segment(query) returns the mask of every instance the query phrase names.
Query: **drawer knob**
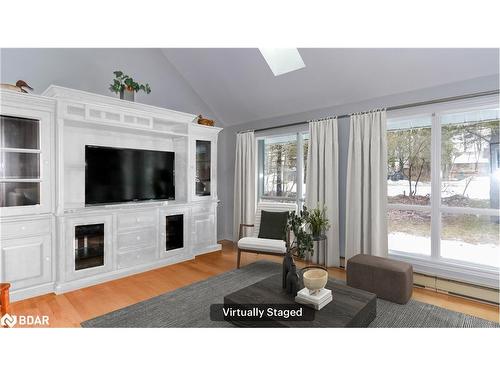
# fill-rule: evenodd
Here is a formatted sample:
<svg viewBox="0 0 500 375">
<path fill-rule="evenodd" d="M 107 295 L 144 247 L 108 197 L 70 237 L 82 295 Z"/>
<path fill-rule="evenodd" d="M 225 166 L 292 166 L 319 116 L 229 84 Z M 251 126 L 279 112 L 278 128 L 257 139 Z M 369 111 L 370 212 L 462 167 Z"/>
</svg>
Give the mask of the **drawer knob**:
<svg viewBox="0 0 500 375">
<path fill-rule="evenodd" d="M 22 225 L 21 230 L 25 230 L 26 228 L 27 227 L 23 226 Z"/>
<path fill-rule="evenodd" d="M 50 257 L 46 257 L 45 259 L 46 261 L 50 261 Z"/>
<path fill-rule="evenodd" d="M 139 240 L 142 238 L 139 236 L 137 236 L 136 239 Z"/>
<path fill-rule="evenodd" d="M 139 259 L 140 257 L 140 255 L 137 255 L 136 258 Z"/>
<path fill-rule="evenodd" d="M 141 220 L 142 219 L 138 218 L 137 217 L 136 222 L 140 222 Z"/>
</svg>

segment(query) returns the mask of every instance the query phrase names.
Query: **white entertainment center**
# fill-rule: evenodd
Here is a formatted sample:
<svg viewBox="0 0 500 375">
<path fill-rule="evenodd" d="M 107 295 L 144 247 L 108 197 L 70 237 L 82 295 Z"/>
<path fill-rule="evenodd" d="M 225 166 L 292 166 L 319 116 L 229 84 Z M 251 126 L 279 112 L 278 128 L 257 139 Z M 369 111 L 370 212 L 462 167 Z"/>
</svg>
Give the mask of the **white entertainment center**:
<svg viewBox="0 0 500 375">
<path fill-rule="evenodd" d="M 11 299 L 18 300 L 50 292 L 61 293 L 189 259 L 203 253 L 220 250 L 216 240 L 217 208 L 217 138 L 221 128 L 197 125 L 195 115 L 165 109 L 57 86 L 51 86 L 40 96 L 24 94 L 2 90 L 0 94 L 2 122 L 0 148 L 0 281 L 11 283 Z M 157 151 L 175 152 L 175 200 L 143 201 L 125 203 L 85 206 L 85 149 L 86 145 Z"/>
</svg>

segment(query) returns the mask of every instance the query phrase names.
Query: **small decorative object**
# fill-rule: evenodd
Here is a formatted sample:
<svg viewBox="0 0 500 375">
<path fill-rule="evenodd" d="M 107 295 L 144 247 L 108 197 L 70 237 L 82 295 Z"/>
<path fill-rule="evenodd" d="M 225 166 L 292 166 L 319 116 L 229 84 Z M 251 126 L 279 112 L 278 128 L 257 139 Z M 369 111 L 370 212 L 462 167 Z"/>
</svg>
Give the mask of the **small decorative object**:
<svg viewBox="0 0 500 375">
<path fill-rule="evenodd" d="M 308 255 L 312 255 L 314 250 L 313 249 L 313 243 L 311 234 L 306 231 L 306 226 L 309 214 L 305 205 L 303 209 L 297 214 L 293 211 L 288 215 L 287 229 L 294 233 L 294 239 L 290 246 L 291 251 L 299 258 L 304 259 Z"/>
<path fill-rule="evenodd" d="M 9 84 L 0 84 L 0 86 L 2 89 L 6 89 L 10 90 L 24 93 L 28 93 L 29 92 L 25 90 L 25 88 L 30 90 L 31 92 L 33 89 L 33 88 L 29 86 L 26 82 L 22 80 L 18 80 L 15 85 Z"/>
<path fill-rule="evenodd" d="M 294 263 L 293 262 L 287 274 L 286 281 L 286 293 L 294 297 L 296 296 L 299 289 L 299 278 L 297 274 L 296 267 Z"/>
<path fill-rule="evenodd" d="M 115 78 L 113 79 L 113 83 L 109 86 L 110 91 L 120 94 L 120 99 L 122 99 L 130 101 L 134 101 L 134 93 L 141 90 L 148 94 L 152 91 L 149 84 L 140 84 L 134 81 L 134 79 L 120 71 L 114 71 Z"/>
<path fill-rule="evenodd" d="M 306 220 L 310 230 L 314 239 L 317 239 L 323 237 L 325 233 L 330 227 L 328 218 L 326 216 L 326 206 L 319 207 L 319 202 L 317 207 L 309 211 L 309 214 Z"/>
<path fill-rule="evenodd" d="M 324 288 L 320 290 L 317 294 L 313 295 L 310 294 L 308 288 L 304 288 L 298 291 L 296 298 L 295 296 L 295 301 L 298 303 L 307 305 L 312 307 L 317 310 L 321 310 L 325 306 L 333 300 L 332 291 Z"/>
<path fill-rule="evenodd" d="M 202 115 L 199 115 L 197 119 L 197 123 L 201 125 L 212 126 L 214 126 L 214 120 L 207 119 L 202 117 Z"/>
<path fill-rule="evenodd" d="M 308 289 L 310 294 L 313 295 L 319 294 L 317 293 L 326 286 L 328 279 L 328 272 L 321 268 L 311 268 L 303 273 L 303 280 L 304 286 Z"/>
<path fill-rule="evenodd" d="M 285 289 L 286 289 L 286 283 L 287 275 L 289 271 L 291 268 L 292 264 L 294 264 L 293 259 L 290 253 L 288 252 L 287 252 L 284 257 L 283 263 L 282 274 L 282 288 Z"/>
</svg>

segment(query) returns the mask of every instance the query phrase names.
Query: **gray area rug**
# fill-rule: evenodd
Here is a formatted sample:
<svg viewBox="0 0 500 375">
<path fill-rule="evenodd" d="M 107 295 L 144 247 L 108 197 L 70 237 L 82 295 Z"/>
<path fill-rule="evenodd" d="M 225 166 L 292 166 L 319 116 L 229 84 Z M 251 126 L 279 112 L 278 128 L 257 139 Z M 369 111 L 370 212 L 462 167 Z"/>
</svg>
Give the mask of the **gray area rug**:
<svg viewBox="0 0 500 375">
<path fill-rule="evenodd" d="M 187 286 L 107 314 L 95 318 L 82 323 L 82 327 L 95 328 L 134 327 L 152 328 L 167 327 L 233 327 L 230 323 L 222 321 L 210 321 L 210 304 L 223 303 L 224 296 L 270 276 L 281 272 L 281 264 L 267 261 L 258 261 L 240 269 L 236 269 Z M 493 327 L 500 327 L 497 323 L 444 309 L 436 306 L 412 300 L 405 305 L 400 305 L 380 299 L 377 299 L 377 318 L 371 323 L 370 327 Z"/>
</svg>

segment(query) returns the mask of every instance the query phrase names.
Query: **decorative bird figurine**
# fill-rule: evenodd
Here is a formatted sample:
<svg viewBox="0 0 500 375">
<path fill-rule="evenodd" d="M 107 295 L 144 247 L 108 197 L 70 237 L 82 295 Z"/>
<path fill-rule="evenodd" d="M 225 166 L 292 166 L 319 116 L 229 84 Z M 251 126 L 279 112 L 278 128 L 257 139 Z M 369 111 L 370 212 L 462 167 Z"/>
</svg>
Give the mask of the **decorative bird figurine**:
<svg viewBox="0 0 500 375">
<path fill-rule="evenodd" d="M 21 92 L 26 93 L 28 93 L 29 92 L 23 89 L 25 88 L 31 90 L 33 90 L 33 88 L 29 86 L 26 82 L 22 80 L 18 80 L 15 85 L 9 84 L 0 84 L 0 88 L 5 89 Z"/>
</svg>

